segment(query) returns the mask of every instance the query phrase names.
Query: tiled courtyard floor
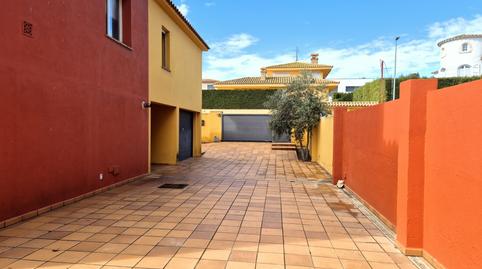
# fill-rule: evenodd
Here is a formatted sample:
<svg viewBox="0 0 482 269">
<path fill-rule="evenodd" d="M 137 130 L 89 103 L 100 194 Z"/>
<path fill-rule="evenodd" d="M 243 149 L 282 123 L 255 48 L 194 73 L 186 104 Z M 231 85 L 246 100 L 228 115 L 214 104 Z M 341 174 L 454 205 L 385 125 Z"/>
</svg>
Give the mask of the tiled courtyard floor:
<svg viewBox="0 0 482 269">
<path fill-rule="evenodd" d="M 356 208 L 345 194 L 329 184 L 316 184 L 318 180 L 328 179 L 328 175 L 317 164 L 297 162 L 293 152 L 270 151 L 270 144 L 244 143 L 222 143 L 205 145 L 206 154 L 202 157 L 186 161 L 177 166 L 159 166 L 152 171 L 161 177 L 149 177 L 78 202 L 0 231 L 0 268 L 187 268 L 242 268 L 415 268 L 407 258 L 400 253 L 375 225 Z M 182 190 L 157 188 L 162 184 L 167 183 L 188 183 L 189 187 Z"/>
</svg>

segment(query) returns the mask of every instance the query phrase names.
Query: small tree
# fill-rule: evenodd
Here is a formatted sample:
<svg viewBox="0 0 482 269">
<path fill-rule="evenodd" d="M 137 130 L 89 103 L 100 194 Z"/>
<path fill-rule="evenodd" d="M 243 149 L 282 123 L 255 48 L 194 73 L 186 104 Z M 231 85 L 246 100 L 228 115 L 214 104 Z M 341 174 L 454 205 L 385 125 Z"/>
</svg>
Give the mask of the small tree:
<svg viewBox="0 0 482 269">
<path fill-rule="evenodd" d="M 312 131 L 319 122 L 321 114 L 328 112 L 322 100 L 324 96 L 322 91 L 324 87 L 313 87 L 313 78 L 309 73 L 304 73 L 290 84 L 289 84 L 286 90 L 280 90 L 269 98 L 265 105 L 272 113 L 272 118 L 270 122 L 270 128 L 278 135 L 287 134 L 292 134 L 300 147 L 300 152 L 303 160 L 309 160 L 311 143 L 312 143 Z M 306 144 L 304 142 L 305 133 L 307 138 Z"/>
</svg>

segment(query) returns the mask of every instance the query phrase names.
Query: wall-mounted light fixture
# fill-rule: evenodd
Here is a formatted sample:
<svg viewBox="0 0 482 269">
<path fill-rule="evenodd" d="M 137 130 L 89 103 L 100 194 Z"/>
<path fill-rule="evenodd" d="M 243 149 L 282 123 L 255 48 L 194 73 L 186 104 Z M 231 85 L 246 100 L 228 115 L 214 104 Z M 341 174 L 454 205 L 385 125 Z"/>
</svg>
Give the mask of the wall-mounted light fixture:
<svg viewBox="0 0 482 269">
<path fill-rule="evenodd" d="M 150 102 L 142 101 L 142 108 L 145 109 L 151 108 L 152 106 Z"/>
</svg>

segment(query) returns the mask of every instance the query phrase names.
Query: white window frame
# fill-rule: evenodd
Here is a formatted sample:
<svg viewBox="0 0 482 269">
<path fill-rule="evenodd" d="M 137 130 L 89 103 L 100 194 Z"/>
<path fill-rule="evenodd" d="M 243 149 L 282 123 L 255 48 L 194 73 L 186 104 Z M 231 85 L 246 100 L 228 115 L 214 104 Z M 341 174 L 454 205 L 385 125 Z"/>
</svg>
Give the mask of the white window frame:
<svg viewBox="0 0 482 269">
<path fill-rule="evenodd" d="M 470 65 L 466 64 L 462 65 L 457 68 L 457 75 L 460 77 L 468 77 L 472 76 L 471 71 L 472 71 L 472 67 Z"/>
<path fill-rule="evenodd" d="M 106 0 L 106 11 L 107 35 L 111 38 L 116 40 L 122 43 L 123 41 L 123 1 L 121 0 Z M 119 39 L 115 38 L 112 33 L 113 31 L 109 29 L 109 28 L 113 29 L 110 26 L 110 22 L 109 17 L 110 13 L 110 9 L 109 5 L 110 1 L 116 1 L 118 2 L 119 12 L 118 16 L 119 18 Z"/>
</svg>

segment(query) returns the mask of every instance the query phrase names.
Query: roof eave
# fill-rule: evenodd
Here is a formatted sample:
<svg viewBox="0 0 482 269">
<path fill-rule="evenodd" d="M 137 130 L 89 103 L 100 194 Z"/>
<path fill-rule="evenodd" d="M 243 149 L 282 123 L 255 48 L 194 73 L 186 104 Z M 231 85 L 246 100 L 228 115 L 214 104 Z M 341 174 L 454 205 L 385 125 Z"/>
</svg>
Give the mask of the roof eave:
<svg viewBox="0 0 482 269">
<path fill-rule="evenodd" d="M 180 27 L 196 44 L 202 51 L 207 51 L 210 49 L 208 45 L 185 17 L 171 0 L 155 0 L 167 13 Z"/>
</svg>

